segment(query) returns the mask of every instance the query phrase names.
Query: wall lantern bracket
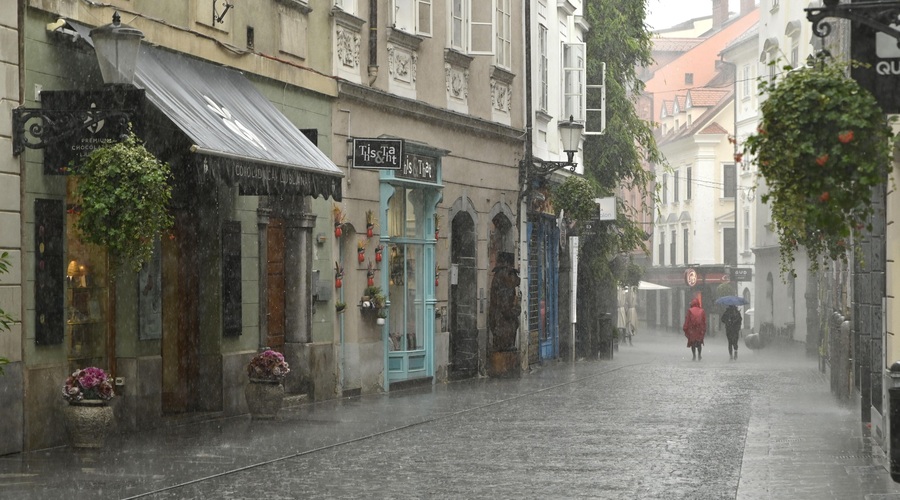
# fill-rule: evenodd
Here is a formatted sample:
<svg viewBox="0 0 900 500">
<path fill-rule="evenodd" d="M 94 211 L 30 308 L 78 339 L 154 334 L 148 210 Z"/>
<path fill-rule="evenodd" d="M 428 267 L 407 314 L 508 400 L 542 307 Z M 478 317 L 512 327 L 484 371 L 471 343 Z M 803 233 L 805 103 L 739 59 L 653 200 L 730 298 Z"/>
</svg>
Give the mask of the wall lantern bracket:
<svg viewBox="0 0 900 500">
<path fill-rule="evenodd" d="M 829 36 L 833 28 L 831 23 L 824 19 L 833 18 L 845 19 L 863 24 L 879 32 L 892 37 L 898 41 L 898 47 L 900 47 L 900 32 L 891 26 L 900 24 L 900 1 L 870 1 L 843 3 L 839 0 L 825 0 L 823 6 L 805 8 L 807 19 L 812 23 L 813 33 L 821 39 Z"/>
</svg>

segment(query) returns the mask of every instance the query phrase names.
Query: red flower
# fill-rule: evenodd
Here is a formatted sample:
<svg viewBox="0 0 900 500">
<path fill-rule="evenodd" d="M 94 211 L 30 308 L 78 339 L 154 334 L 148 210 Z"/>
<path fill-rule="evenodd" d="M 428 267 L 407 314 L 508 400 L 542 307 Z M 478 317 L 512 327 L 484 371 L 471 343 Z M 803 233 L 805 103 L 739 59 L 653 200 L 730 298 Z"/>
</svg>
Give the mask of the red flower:
<svg viewBox="0 0 900 500">
<path fill-rule="evenodd" d="M 843 144 L 847 144 L 853 140 L 854 138 L 854 131 L 850 130 L 839 134 L 838 137 L 839 141 Z"/>
<path fill-rule="evenodd" d="M 734 159 L 736 163 L 741 163 L 742 161 L 742 153 L 737 153 L 734 155 Z"/>
<path fill-rule="evenodd" d="M 816 159 L 816 163 L 821 167 L 824 167 L 827 162 L 829 158 L 829 154 L 823 154 Z"/>
<path fill-rule="evenodd" d="M 820 201 L 824 202 L 828 202 L 830 198 L 830 196 L 829 192 L 825 191 L 827 192 L 823 192 L 820 197 Z"/>
<path fill-rule="evenodd" d="M 761 127 L 758 127 L 757 132 L 761 135 L 766 135 L 766 131 Z"/>
</svg>

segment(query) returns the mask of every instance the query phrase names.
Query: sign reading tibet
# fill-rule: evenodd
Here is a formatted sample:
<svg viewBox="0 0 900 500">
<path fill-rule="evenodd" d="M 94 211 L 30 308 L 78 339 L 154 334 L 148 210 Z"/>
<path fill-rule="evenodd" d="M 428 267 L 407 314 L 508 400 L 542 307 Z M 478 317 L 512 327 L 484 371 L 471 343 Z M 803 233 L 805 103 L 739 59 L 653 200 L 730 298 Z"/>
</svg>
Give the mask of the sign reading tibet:
<svg viewBox="0 0 900 500">
<path fill-rule="evenodd" d="M 871 28 L 859 22 L 853 22 L 851 30 L 851 58 L 864 64 L 851 67 L 851 76 L 864 88 L 872 92 L 885 114 L 895 114 L 900 113 L 900 92 L 896 91 L 900 83 L 900 50 L 897 39 L 887 34 L 878 32 Z M 895 29 L 900 28 L 896 25 L 890 25 Z"/>
<path fill-rule="evenodd" d="M 403 148 L 403 139 L 352 139 L 353 148 L 352 159 L 354 168 L 373 169 L 400 170 L 402 168 Z"/>
</svg>

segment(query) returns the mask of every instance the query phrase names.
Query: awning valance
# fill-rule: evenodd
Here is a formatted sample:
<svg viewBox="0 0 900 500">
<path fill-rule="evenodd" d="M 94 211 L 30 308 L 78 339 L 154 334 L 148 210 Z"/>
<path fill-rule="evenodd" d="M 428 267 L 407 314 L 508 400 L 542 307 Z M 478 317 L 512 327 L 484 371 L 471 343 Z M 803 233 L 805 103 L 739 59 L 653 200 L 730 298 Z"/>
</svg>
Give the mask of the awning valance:
<svg viewBox="0 0 900 500">
<path fill-rule="evenodd" d="M 135 77 L 135 85 L 145 89 L 147 100 L 177 126 L 192 142 L 191 152 L 203 156 L 196 162 L 200 174 L 239 187 L 242 194 L 291 194 L 330 197 L 341 201 L 341 180 L 344 174 L 334 163 L 238 71 L 148 45 L 142 44 Z M 68 22 L 90 43 L 89 28 L 72 21 Z"/>
</svg>

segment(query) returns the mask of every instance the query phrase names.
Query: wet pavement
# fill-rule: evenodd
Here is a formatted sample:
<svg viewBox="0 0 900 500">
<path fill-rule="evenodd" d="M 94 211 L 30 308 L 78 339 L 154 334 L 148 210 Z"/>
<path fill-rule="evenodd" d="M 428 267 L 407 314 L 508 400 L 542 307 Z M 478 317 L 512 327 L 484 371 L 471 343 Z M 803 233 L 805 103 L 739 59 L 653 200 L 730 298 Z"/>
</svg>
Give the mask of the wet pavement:
<svg viewBox="0 0 900 500">
<path fill-rule="evenodd" d="M 114 437 L 103 450 L 76 451 L 65 447 L 0 457 L 0 497 L 21 499 L 116 498 L 179 499 L 183 498 L 268 499 L 319 498 L 584 498 L 635 499 L 900 499 L 900 485 L 893 483 L 884 465 L 887 460 L 858 421 L 858 410 L 836 404 L 815 361 L 806 359 L 800 349 L 782 348 L 752 352 L 742 347 L 738 361 L 730 361 L 723 336 L 709 339 L 701 361 L 694 363 L 681 335 L 637 333 L 633 346 L 621 346 L 613 360 L 551 363 L 515 380 L 476 379 L 390 393 L 294 406 L 283 410 L 278 421 L 252 421 L 246 416 L 154 430 L 138 435 Z"/>
</svg>

